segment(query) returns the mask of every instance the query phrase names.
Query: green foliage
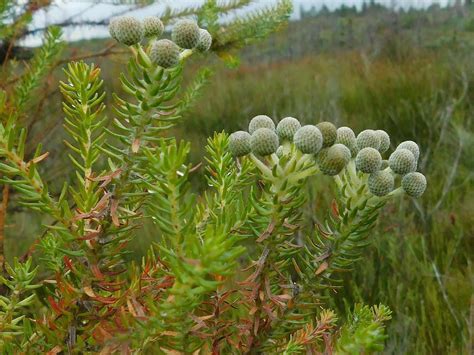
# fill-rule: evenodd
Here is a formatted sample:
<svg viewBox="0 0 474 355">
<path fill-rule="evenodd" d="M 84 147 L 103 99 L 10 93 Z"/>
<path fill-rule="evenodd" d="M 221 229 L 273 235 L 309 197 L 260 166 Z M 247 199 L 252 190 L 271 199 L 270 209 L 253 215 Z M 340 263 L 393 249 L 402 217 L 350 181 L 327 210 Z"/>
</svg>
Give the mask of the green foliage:
<svg viewBox="0 0 474 355">
<path fill-rule="evenodd" d="M 341 333 L 336 345 L 336 353 L 347 354 L 351 354 L 370 353 L 382 351 L 384 347 L 384 342 L 386 338 L 384 322 L 391 319 L 391 311 L 385 306 L 381 305 L 370 308 L 367 306 L 357 304 L 354 309 L 349 315 L 348 323 L 341 329 Z"/>
</svg>

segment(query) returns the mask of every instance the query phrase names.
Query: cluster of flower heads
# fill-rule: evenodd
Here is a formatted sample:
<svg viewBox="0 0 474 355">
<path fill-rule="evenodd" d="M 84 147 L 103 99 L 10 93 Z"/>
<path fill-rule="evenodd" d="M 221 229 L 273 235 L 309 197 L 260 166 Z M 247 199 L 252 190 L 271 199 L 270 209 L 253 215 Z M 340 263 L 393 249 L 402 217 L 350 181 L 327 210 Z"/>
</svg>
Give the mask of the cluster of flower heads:
<svg viewBox="0 0 474 355">
<path fill-rule="evenodd" d="M 335 176 L 342 172 L 347 165 L 352 162 L 360 173 L 369 174 L 367 181 L 370 192 L 377 196 L 385 196 L 394 190 L 396 176 L 401 176 L 401 185 L 406 194 L 413 197 L 420 197 L 426 189 L 426 179 L 424 175 L 416 171 L 420 152 L 418 145 L 412 141 L 402 142 L 390 156 L 387 161 L 381 156 L 390 149 L 390 137 L 384 130 L 365 130 L 356 135 L 350 127 L 337 127 L 329 122 L 322 122 L 315 125 L 302 125 L 296 118 L 288 117 L 282 119 L 277 126 L 269 116 L 260 115 L 253 118 L 249 123 L 248 131 L 237 131 L 230 136 L 229 149 L 236 158 L 250 154 L 260 157 L 275 154 L 279 157 L 291 153 L 291 143 L 302 153 L 313 156 L 321 172 L 326 175 Z"/>
<path fill-rule="evenodd" d="M 207 30 L 199 28 L 198 24 L 194 21 L 189 19 L 180 20 L 174 26 L 172 30 L 172 40 L 166 39 L 155 40 L 164 33 L 164 26 L 162 22 L 159 18 L 154 16 L 148 17 L 141 21 L 131 16 L 119 16 L 111 19 L 109 25 L 109 31 L 112 37 L 120 43 L 130 46 L 138 44 L 145 38 L 152 40 L 150 50 L 150 57 L 153 62 L 158 65 L 165 68 L 170 68 L 175 66 L 179 63 L 181 51 L 186 49 L 204 52 L 209 50 L 212 44 L 212 37 Z"/>
</svg>

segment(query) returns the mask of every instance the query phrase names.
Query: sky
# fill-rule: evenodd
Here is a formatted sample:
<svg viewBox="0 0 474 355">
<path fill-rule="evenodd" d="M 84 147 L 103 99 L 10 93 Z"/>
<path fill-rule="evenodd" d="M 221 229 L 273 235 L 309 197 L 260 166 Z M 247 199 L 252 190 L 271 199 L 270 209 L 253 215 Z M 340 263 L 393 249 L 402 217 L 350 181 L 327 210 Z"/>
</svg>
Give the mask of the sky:
<svg viewBox="0 0 474 355">
<path fill-rule="evenodd" d="M 56 0 L 48 10 L 42 10 L 37 13 L 33 19 L 32 28 L 42 27 L 63 21 L 73 16 L 78 20 L 82 19 L 87 20 L 100 20 L 128 8 L 127 6 L 115 6 L 107 4 L 103 1 Z M 130 13 L 140 18 L 151 15 L 158 15 L 168 6 L 175 8 L 185 7 L 202 3 L 205 0 L 160 0 L 145 9 L 136 10 Z M 325 5 L 330 9 L 334 9 L 339 7 L 343 4 L 350 6 L 356 5 L 359 9 L 364 0 L 294 0 L 295 13 L 293 15 L 294 20 L 298 17 L 300 7 L 309 8 L 313 6 L 320 8 Z M 98 37 L 108 37 L 108 30 L 103 27 L 91 27 L 87 28 L 69 28 L 64 31 L 64 39 L 68 41 Z M 399 7 L 425 7 L 435 3 L 444 6 L 453 2 L 455 0 L 378 0 L 375 2 L 390 6 L 395 4 Z M 255 0 L 253 4 L 247 9 L 253 9 L 274 4 L 277 0 Z M 29 36 L 24 41 L 25 45 L 38 45 L 42 42 L 40 36 Z"/>
</svg>

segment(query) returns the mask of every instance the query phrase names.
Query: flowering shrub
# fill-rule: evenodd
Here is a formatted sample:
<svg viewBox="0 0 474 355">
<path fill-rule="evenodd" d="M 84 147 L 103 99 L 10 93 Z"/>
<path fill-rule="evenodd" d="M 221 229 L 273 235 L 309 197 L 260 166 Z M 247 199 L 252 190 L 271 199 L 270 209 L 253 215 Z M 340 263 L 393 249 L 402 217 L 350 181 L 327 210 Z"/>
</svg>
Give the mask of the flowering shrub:
<svg viewBox="0 0 474 355">
<path fill-rule="evenodd" d="M 210 48 L 213 38 L 194 22 L 186 19 L 173 26 L 172 40 L 160 39 L 164 27 L 156 17 L 142 22 L 128 16 L 112 20 L 109 31 L 116 40 L 130 47 L 132 55 L 125 73 L 119 78 L 127 98 L 114 95 L 115 115 L 112 125 L 106 126 L 100 68 L 82 62 L 69 64 L 60 87 L 64 97 L 65 128 L 71 137 L 65 142 L 76 178 L 55 197 L 50 193 L 37 167 L 49 155 L 38 148 L 33 158 L 25 159 L 25 133 L 13 118 L 0 126 L 0 167 L 4 182 L 19 192 L 22 205 L 48 216 L 48 224 L 36 247 L 44 269 L 40 275 L 30 259 L 7 266 L 8 275 L 0 279 L 8 291 L 0 299 L 0 347 L 3 353 L 115 353 L 167 353 L 174 351 L 185 353 L 299 353 L 312 352 L 367 353 L 382 350 L 385 337 L 384 324 L 391 316 L 388 307 L 355 305 L 349 319 L 339 320 L 326 301 L 341 285 L 339 274 L 351 270 L 362 257 L 382 206 L 402 193 L 418 198 L 426 188 L 426 178 L 416 171 L 420 151 L 416 142 L 402 142 L 386 161 L 382 156 L 390 148 L 390 137 L 383 131 L 366 130 L 357 135 L 348 127 L 337 128 L 329 122 L 303 126 L 296 118 L 285 118 L 276 125 L 272 119 L 261 114 L 250 121 L 248 132 L 218 133 L 208 139 L 205 171 L 208 189 L 200 194 L 191 189 L 189 178 L 199 167 L 188 163 L 189 144 L 167 136 L 168 129 L 180 122 L 181 114 L 193 100 L 193 88 L 181 91 L 182 72 L 187 58 Z M 306 186 L 319 183 L 318 174 L 332 175 L 338 191 L 325 224 L 307 231 L 301 207 L 307 202 Z M 140 229 L 147 220 L 155 225 L 156 241 L 140 263 L 128 260 L 129 243 L 140 237 Z"/>
</svg>

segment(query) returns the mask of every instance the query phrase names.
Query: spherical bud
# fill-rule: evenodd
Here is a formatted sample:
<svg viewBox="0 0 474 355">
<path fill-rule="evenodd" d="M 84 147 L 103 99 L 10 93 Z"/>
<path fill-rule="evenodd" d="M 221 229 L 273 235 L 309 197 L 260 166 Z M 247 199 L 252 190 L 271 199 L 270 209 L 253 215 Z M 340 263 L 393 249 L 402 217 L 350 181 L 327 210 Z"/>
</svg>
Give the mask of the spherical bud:
<svg viewBox="0 0 474 355">
<path fill-rule="evenodd" d="M 416 161 L 418 161 L 420 153 L 419 147 L 418 144 L 412 141 L 404 141 L 398 145 L 397 150 L 400 149 L 406 149 L 412 152 L 414 156 Z"/>
<path fill-rule="evenodd" d="M 351 159 L 351 153 L 349 149 L 344 145 L 340 144 L 336 144 L 328 148 L 322 149 L 318 155 L 318 161 L 320 170 L 323 174 L 333 176 L 339 174 L 344 168 Z"/>
<path fill-rule="evenodd" d="M 348 127 L 340 127 L 337 129 L 336 142 L 337 143 L 342 144 L 349 148 L 352 154 L 352 157 L 356 155 L 358 150 L 357 148 L 356 137 L 352 129 Z"/>
<path fill-rule="evenodd" d="M 198 44 L 201 36 L 200 29 L 195 21 L 187 19 L 177 22 L 172 31 L 172 38 L 175 43 L 179 46 L 184 49 L 191 49 L 195 48 Z"/>
<path fill-rule="evenodd" d="M 116 30 L 118 17 L 114 17 L 110 19 L 109 24 L 109 32 L 112 38 L 114 38 L 116 41 L 117 39 L 116 35 L 117 31 Z"/>
<path fill-rule="evenodd" d="M 263 156 L 269 155 L 275 153 L 279 146 L 279 140 L 277 135 L 274 130 L 267 128 L 258 128 L 251 136 L 251 148 L 252 152 L 258 155 Z"/>
<path fill-rule="evenodd" d="M 373 195 L 381 197 L 386 195 L 392 191 L 394 187 L 394 178 L 392 174 L 388 171 L 377 171 L 369 175 L 368 182 L 368 186 L 370 191 Z"/>
<path fill-rule="evenodd" d="M 416 170 L 416 161 L 414 156 L 412 152 L 406 149 L 398 149 L 393 152 L 389 158 L 389 166 L 393 172 L 402 175 L 412 172 Z"/>
<path fill-rule="evenodd" d="M 301 128 L 301 124 L 300 123 L 296 118 L 290 117 L 286 117 L 281 120 L 278 124 L 276 129 L 280 140 L 282 141 L 286 140 L 291 142 L 297 130 Z"/>
<path fill-rule="evenodd" d="M 427 183 L 426 179 L 424 175 L 418 172 L 412 172 L 405 175 L 402 179 L 402 184 L 401 182 L 402 187 L 407 194 L 412 197 L 417 198 L 423 194 L 426 189 Z"/>
<path fill-rule="evenodd" d="M 120 43 L 130 46 L 138 43 L 142 40 L 144 31 L 142 23 L 137 19 L 133 17 L 129 16 L 122 16 L 113 20 L 111 28 L 111 34 L 113 34 L 115 39 Z"/>
<path fill-rule="evenodd" d="M 162 22 L 159 17 L 153 16 L 149 16 L 151 17 L 146 17 L 143 21 L 144 36 L 147 37 L 158 37 L 162 35 L 164 31 L 164 26 Z"/>
<path fill-rule="evenodd" d="M 320 131 L 316 126 L 312 125 L 306 125 L 297 130 L 294 136 L 293 140 L 295 145 L 302 153 L 307 154 L 316 154 L 321 150 L 323 142 L 323 137 Z"/>
<path fill-rule="evenodd" d="M 265 115 L 259 115 L 257 116 L 256 116 L 250 121 L 248 130 L 250 134 L 253 134 L 257 129 L 262 128 L 267 128 L 273 130 L 275 130 L 275 125 L 272 119 L 269 117 Z"/>
<path fill-rule="evenodd" d="M 379 151 L 371 147 L 367 147 L 360 150 L 357 155 L 355 161 L 357 169 L 365 173 L 372 173 L 380 170 L 382 162 L 382 158 Z"/>
<path fill-rule="evenodd" d="M 285 150 L 283 146 L 279 146 L 276 152 L 276 154 L 278 158 L 282 158 L 285 154 Z"/>
<path fill-rule="evenodd" d="M 362 148 L 370 147 L 378 150 L 379 149 L 381 144 L 379 136 L 374 130 L 363 130 L 365 131 L 360 132 L 356 139 L 357 143 L 358 149 L 364 149 Z"/>
<path fill-rule="evenodd" d="M 164 68 L 170 68 L 178 65 L 180 58 L 180 50 L 178 46 L 173 42 L 167 39 L 162 39 L 154 42 L 153 43 L 150 50 L 150 57 L 152 62 Z"/>
<path fill-rule="evenodd" d="M 381 130 L 377 130 L 375 131 L 379 138 L 380 142 L 379 152 L 382 153 L 386 152 L 390 147 L 390 138 L 388 134 L 385 131 Z"/>
<path fill-rule="evenodd" d="M 248 132 L 242 131 L 238 131 L 231 134 L 229 138 L 229 149 L 231 153 L 234 157 L 238 157 L 246 155 L 251 152 L 251 136 Z"/>
<path fill-rule="evenodd" d="M 382 160 L 382 164 L 381 165 L 380 170 L 384 170 L 389 167 L 389 163 L 388 160 Z"/>
<path fill-rule="evenodd" d="M 321 122 L 316 125 L 316 126 L 320 131 L 322 135 L 323 139 L 323 147 L 329 147 L 333 145 L 335 143 L 337 135 L 337 130 L 335 126 L 330 122 Z"/>
<path fill-rule="evenodd" d="M 206 30 L 205 29 L 201 29 L 199 30 L 200 36 L 196 49 L 199 51 L 204 52 L 208 51 L 211 47 L 212 43 L 212 37 L 210 33 Z"/>
</svg>

